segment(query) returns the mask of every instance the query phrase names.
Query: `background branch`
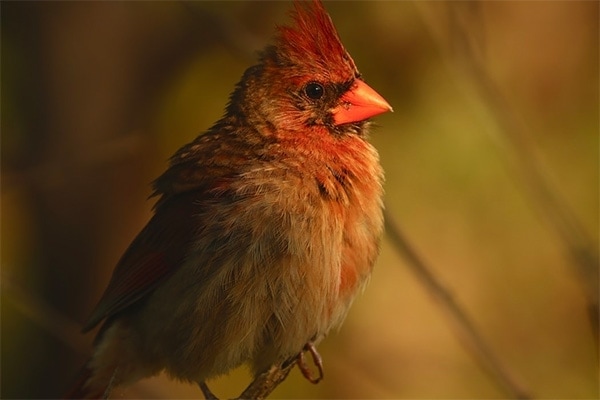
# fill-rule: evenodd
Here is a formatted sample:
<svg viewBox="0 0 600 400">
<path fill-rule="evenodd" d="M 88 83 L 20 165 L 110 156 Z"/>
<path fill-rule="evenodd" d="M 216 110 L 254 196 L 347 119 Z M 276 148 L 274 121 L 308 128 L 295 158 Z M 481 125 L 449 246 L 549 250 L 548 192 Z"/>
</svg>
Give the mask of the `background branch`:
<svg viewBox="0 0 600 400">
<path fill-rule="evenodd" d="M 406 260 L 409 267 L 429 294 L 437 301 L 440 308 L 449 321 L 455 333 L 467 351 L 498 385 L 502 390 L 512 398 L 527 399 L 531 397 L 529 391 L 516 381 L 502 364 L 465 311 L 454 298 L 449 289 L 446 288 L 434 274 L 432 270 L 422 259 L 408 241 L 397 225 L 388 211 L 385 211 L 385 221 L 386 235 L 392 242 L 394 246 Z"/>
<path fill-rule="evenodd" d="M 450 2 L 444 4 L 446 23 L 429 26 L 449 64 L 459 74 L 461 81 L 470 84 L 479 100 L 486 108 L 498 128 L 500 145 L 514 179 L 522 187 L 529 197 L 532 207 L 549 226 L 555 230 L 571 258 L 575 274 L 580 281 L 586 298 L 591 330 L 597 349 L 599 337 L 599 271 L 600 261 L 597 247 L 578 219 L 576 215 L 562 197 L 539 160 L 533 147 L 527 138 L 531 136 L 527 128 L 491 76 L 483 60 L 485 53 L 484 18 L 481 12 L 481 2 Z M 446 26 L 447 30 L 440 30 L 439 26 Z M 437 20 L 425 17 L 431 23 Z"/>
</svg>

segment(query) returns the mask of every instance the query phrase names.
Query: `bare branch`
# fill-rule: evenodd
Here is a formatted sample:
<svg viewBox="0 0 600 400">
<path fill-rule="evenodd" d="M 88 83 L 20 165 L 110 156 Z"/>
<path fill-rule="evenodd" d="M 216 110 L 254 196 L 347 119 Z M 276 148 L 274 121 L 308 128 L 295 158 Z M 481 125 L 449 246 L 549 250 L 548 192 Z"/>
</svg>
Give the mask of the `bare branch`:
<svg viewBox="0 0 600 400">
<path fill-rule="evenodd" d="M 533 206 L 557 233 L 571 257 L 576 275 L 580 281 L 588 303 L 588 313 L 595 343 L 598 348 L 599 330 L 599 267 L 600 261 L 597 246 L 551 180 L 547 172 L 536 156 L 536 152 L 527 139 L 530 135 L 529 129 L 502 93 L 485 66 L 483 58 L 484 50 L 481 29 L 475 31 L 475 36 L 471 28 L 483 20 L 481 14 L 481 4 L 476 2 L 452 2 L 447 5 L 448 26 L 455 64 L 462 73 L 461 77 L 472 84 L 482 102 L 487 108 L 499 129 L 507 160 L 516 180 L 520 181 L 529 195 Z"/>
<path fill-rule="evenodd" d="M 296 363 L 295 359 L 273 366 L 270 369 L 257 376 L 254 380 L 240 395 L 237 399 L 258 399 L 256 400 L 264 399 L 280 384 L 286 379 L 289 373 Z"/>
<path fill-rule="evenodd" d="M 45 301 L 36 297 L 29 291 L 13 280 L 10 276 L 3 272 L 1 276 L 1 284 L 2 292 L 18 311 L 53 337 L 58 340 L 78 354 L 86 355 L 91 341 L 85 339 L 80 333 L 81 325 L 52 307 Z"/>
<path fill-rule="evenodd" d="M 498 359 L 461 306 L 457 303 L 450 292 L 436 277 L 429 266 L 422 260 L 394 222 L 388 212 L 386 212 L 385 219 L 386 234 L 392 242 L 395 248 L 399 250 L 408 262 L 408 265 L 428 291 L 439 303 L 446 316 L 450 319 L 455 332 L 471 355 L 496 382 L 500 387 L 513 397 L 519 399 L 526 399 L 530 398 L 529 392 L 514 380 Z"/>
</svg>

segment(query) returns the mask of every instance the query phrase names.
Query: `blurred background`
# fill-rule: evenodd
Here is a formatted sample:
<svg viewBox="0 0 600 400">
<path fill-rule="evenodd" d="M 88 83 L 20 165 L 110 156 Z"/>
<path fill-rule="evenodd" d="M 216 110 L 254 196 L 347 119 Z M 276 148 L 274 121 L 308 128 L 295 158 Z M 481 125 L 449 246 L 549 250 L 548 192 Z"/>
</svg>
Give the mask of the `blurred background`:
<svg viewBox="0 0 600 400">
<path fill-rule="evenodd" d="M 597 291 L 597 247 L 599 232 L 599 79 L 598 2 L 580 1 L 528 2 L 326 2 L 342 39 L 367 81 L 391 103 L 396 112 L 377 117 L 372 137 L 386 171 L 386 201 L 390 217 L 475 324 L 509 375 L 535 398 L 598 398 L 598 338 L 588 309 Z M 53 398 L 65 393 L 90 352 L 93 334 L 79 335 L 79 329 L 101 294 L 120 255 L 151 215 L 150 182 L 166 168 L 168 156 L 220 118 L 232 87 L 270 39 L 276 24 L 287 23 L 291 2 L 1 2 L 2 133 L 1 248 L 2 293 L 1 398 Z M 317 386 L 306 382 L 296 369 L 274 393 L 272 398 L 509 398 L 466 349 L 439 303 L 387 237 L 369 286 L 356 302 L 341 330 L 330 335 L 319 348 L 325 363 L 325 380 Z M 114 397 L 201 398 L 196 386 L 170 381 L 161 375 L 113 393 Z M 238 395 L 250 380 L 245 369 L 209 383 L 214 392 L 225 399 Z M 556 212 L 568 214 L 581 225 L 570 234 L 557 229 Z M 568 240 L 589 246 L 581 252 L 592 256 L 590 263 L 577 263 Z M 549 184 L 550 192 L 537 188 L 531 164 Z"/>
</svg>

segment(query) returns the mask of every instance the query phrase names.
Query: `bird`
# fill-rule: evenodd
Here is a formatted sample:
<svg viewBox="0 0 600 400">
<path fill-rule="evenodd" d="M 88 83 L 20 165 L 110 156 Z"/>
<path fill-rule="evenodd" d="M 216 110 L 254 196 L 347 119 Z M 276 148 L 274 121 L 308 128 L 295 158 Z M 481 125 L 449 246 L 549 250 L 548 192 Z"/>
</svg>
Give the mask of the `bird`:
<svg viewBox="0 0 600 400">
<path fill-rule="evenodd" d="M 164 372 L 173 379 L 198 384 L 207 398 L 212 396 L 205 381 L 247 364 L 255 376 L 284 360 L 297 360 L 304 374 L 308 377 L 302 355 L 306 349 L 318 358 L 316 347 L 331 330 L 341 324 L 357 294 L 364 288 L 378 256 L 383 227 L 383 189 L 384 175 L 376 149 L 369 141 L 370 118 L 392 110 L 388 102 L 365 82 L 342 42 L 331 19 L 320 0 L 294 3 L 289 24 L 276 27 L 274 41 L 258 54 L 258 62 L 246 70 L 232 92 L 221 120 L 174 153 L 165 172 L 153 182 L 154 213 L 121 257 L 102 296 L 83 328 L 84 333 L 100 325 L 92 353 L 67 398 L 108 398 L 111 389 Z"/>
</svg>

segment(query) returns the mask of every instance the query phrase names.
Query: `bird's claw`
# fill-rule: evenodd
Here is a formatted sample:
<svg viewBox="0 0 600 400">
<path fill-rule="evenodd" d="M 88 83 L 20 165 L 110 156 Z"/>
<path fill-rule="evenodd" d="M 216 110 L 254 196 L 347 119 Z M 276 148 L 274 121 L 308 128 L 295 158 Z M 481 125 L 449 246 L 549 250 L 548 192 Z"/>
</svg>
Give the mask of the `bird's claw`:
<svg viewBox="0 0 600 400">
<path fill-rule="evenodd" d="M 314 346 L 313 342 L 307 342 L 302 351 L 298 354 L 296 362 L 301 372 L 306 379 L 312 383 L 315 384 L 319 383 L 323 378 L 323 366 L 322 359 L 320 355 Z M 319 376 L 315 378 L 306 362 L 304 355 L 306 351 L 310 352 L 314 365 L 318 368 Z"/>
</svg>

